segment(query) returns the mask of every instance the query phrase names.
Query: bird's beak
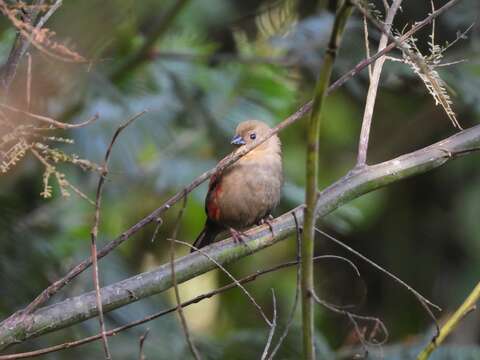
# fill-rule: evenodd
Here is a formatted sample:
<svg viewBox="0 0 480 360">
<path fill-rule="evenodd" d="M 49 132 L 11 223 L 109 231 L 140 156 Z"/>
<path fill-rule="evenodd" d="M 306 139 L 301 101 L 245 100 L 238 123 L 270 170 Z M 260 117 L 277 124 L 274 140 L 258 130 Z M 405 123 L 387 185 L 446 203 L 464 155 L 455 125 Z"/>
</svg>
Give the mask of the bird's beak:
<svg viewBox="0 0 480 360">
<path fill-rule="evenodd" d="M 246 143 L 244 139 L 239 135 L 236 135 L 232 138 L 231 143 L 231 144 L 240 146 L 241 145 L 245 145 Z"/>
</svg>

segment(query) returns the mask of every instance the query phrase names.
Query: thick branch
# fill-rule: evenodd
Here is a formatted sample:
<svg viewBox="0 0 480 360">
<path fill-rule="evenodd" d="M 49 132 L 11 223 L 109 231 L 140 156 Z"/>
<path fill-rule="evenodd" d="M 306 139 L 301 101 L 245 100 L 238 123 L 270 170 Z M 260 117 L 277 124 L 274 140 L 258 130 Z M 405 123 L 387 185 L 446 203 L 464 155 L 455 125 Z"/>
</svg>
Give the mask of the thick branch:
<svg viewBox="0 0 480 360">
<path fill-rule="evenodd" d="M 316 209 L 316 217 L 322 217 L 344 204 L 366 193 L 406 178 L 426 172 L 442 165 L 456 156 L 480 145 L 480 124 L 423 149 L 399 157 L 392 160 L 351 172 L 321 192 Z M 86 320 L 97 315 L 95 292 L 91 292 L 42 308 L 22 319 L 16 318 L 16 322 L 4 323 L 0 326 L 0 350 L 12 344 Z M 171 266 L 167 263 L 150 272 L 144 273 L 102 288 L 102 299 L 105 313 L 112 310 L 168 289 L 172 286 Z M 248 247 L 241 244 L 235 244 L 232 239 L 211 245 L 204 250 L 221 265 L 231 263 L 252 253 L 268 247 L 296 232 L 295 218 L 288 212 L 272 222 L 274 233 L 273 237 L 267 226 L 261 226 L 249 231 L 250 237 L 246 242 Z M 175 260 L 176 280 L 181 283 L 215 268 L 214 264 L 200 253 L 194 253 Z M 294 210 L 300 224 L 303 223 L 303 207 L 299 207 Z"/>
<path fill-rule="evenodd" d="M 301 118 L 311 110 L 313 102 L 310 101 L 306 103 L 293 114 L 278 125 L 265 137 L 250 145 L 245 147 L 240 151 L 227 157 L 219 164 L 214 168 L 206 172 L 198 177 L 181 191 L 174 195 L 158 208 L 135 224 L 104 246 L 98 253 L 99 260 L 105 256 L 144 227 L 159 218 L 159 216 L 180 200 L 187 194 L 206 180 L 214 173 L 232 164 L 248 152 L 274 134 L 280 131 L 294 122 Z M 90 266 L 92 262 L 90 258 L 84 260 L 71 269 L 67 274 L 50 285 L 40 294 L 24 309 L 14 314 L 8 319 L 0 323 L 0 328 L 7 326 L 12 322 L 17 321 L 18 314 L 29 314 L 47 301 L 48 299 Z M 327 93 L 330 93 L 341 86 L 349 79 L 380 57 L 395 47 L 395 43 L 391 43 L 384 49 L 370 58 L 364 60 L 330 86 Z M 412 27 L 409 31 L 397 40 L 401 42 L 428 24 L 436 17 L 440 15 L 460 0 L 450 0 L 449 2 Z"/>
</svg>

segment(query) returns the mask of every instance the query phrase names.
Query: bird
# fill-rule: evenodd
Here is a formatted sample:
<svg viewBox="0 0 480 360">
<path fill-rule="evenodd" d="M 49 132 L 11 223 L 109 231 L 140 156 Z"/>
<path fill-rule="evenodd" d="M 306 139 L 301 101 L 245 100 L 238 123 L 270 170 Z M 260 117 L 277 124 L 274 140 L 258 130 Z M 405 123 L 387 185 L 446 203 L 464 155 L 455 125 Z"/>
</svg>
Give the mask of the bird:
<svg viewBox="0 0 480 360">
<path fill-rule="evenodd" d="M 220 233 L 229 230 L 234 240 L 243 240 L 240 235 L 242 230 L 256 224 L 268 223 L 273 210 L 279 203 L 281 196 L 281 190 L 283 183 L 283 171 L 280 140 L 276 134 L 245 155 L 229 167 L 211 177 L 205 201 L 205 210 L 207 218 L 203 229 L 194 242 L 192 252 L 207 245 L 211 244 Z M 271 129 L 266 123 L 256 120 L 247 120 L 238 124 L 230 144 L 240 147 L 245 146 L 268 133 Z"/>
</svg>

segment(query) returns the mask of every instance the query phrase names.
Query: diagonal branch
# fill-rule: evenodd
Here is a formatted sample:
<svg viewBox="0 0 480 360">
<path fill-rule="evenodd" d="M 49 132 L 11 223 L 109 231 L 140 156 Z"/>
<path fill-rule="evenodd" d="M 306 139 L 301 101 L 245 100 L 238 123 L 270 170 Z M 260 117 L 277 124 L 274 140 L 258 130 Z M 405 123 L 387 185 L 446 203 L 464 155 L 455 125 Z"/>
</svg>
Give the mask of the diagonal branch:
<svg viewBox="0 0 480 360">
<path fill-rule="evenodd" d="M 158 220 L 161 214 L 183 198 L 187 194 L 204 182 L 214 173 L 223 169 L 232 164 L 248 152 L 265 141 L 270 137 L 300 119 L 310 111 L 312 107 L 312 101 L 308 101 L 293 114 L 287 118 L 274 128 L 269 134 L 244 148 L 239 152 L 228 156 L 214 168 L 206 172 L 195 179 L 187 186 L 182 190 L 173 196 L 158 208 L 125 231 L 98 251 L 98 259 L 102 258 L 147 225 Z M 7 325 L 11 322 L 18 321 L 17 317 L 23 313 L 31 313 L 39 307 L 77 276 L 91 266 L 92 262 L 90 258 L 84 260 L 71 269 L 66 275 L 53 283 L 44 290 L 24 309 L 13 315 L 8 319 L 2 322 L 0 326 Z M 391 43 L 385 49 L 369 58 L 362 61 L 332 84 L 328 90 L 328 94 L 337 89 L 347 81 L 381 56 L 395 48 L 395 43 Z M 450 1 L 418 23 L 397 40 L 402 42 L 427 25 L 434 19 L 460 1 L 461 0 L 450 0 Z"/>
<path fill-rule="evenodd" d="M 455 154 L 480 146 L 480 124 L 427 147 L 382 163 L 370 166 L 359 171 L 351 172 L 321 192 L 316 208 L 316 217 L 322 217 L 348 202 L 364 194 L 406 178 L 432 170 L 455 158 Z M 98 315 L 94 291 L 37 310 L 34 314 L 26 315 L 22 321 L 16 320 L 0 324 L 0 349 L 21 341 L 66 327 Z M 289 212 L 272 221 L 273 236 L 268 226 L 262 225 L 249 231 L 248 247 L 234 243 L 232 238 L 206 247 L 203 251 L 223 266 L 274 244 L 295 233 L 296 229 L 295 219 Z M 133 277 L 105 287 L 100 291 L 105 313 L 138 300 L 164 291 L 172 287 L 171 265 L 167 263 L 150 272 L 139 274 Z M 202 254 L 197 252 L 175 260 L 176 278 L 179 284 L 198 275 L 213 270 L 217 266 Z M 297 218 L 300 225 L 303 223 L 303 205 L 292 210 Z"/>
<path fill-rule="evenodd" d="M 480 281 L 472 291 L 462 304 L 449 319 L 441 328 L 438 336 L 433 339 L 429 343 L 422 351 L 418 356 L 416 360 L 427 360 L 432 352 L 440 346 L 440 345 L 445 339 L 459 324 L 467 315 L 476 309 L 476 305 L 480 300 Z"/>
<path fill-rule="evenodd" d="M 0 355 L 0 360 L 7 360 L 20 359 L 34 357 L 62 350 L 77 347 L 92 342 L 100 340 L 102 335 L 98 334 L 85 338 L 33 351 L 26 352 L 7 355 Z M 177 310 L 177 305 L 150 315 L 144 318 L 137 320 L 107 331 L 106 336 L 116 336 L 121 332 L 148 322 L 173 312 Z M 243 284 L 255 281 L 258 277 L 292 266 L 298 267 L 299 259 L 279 264 L 263 270 L 258 270 L 251 274 L 238 280 L 239 283 Z M 183 308 L 197 303 L 209 298 L 237 287 L 237 283 L 233 282 L 219 288 L 197 296 L 180 304 Z M 340 259 L 339 257 L 331 255 L 325 255 L 314 257 L 315 261 L 332 258 Z M 274 354 L 272 353 L 270 359 Z"/>
</svg>

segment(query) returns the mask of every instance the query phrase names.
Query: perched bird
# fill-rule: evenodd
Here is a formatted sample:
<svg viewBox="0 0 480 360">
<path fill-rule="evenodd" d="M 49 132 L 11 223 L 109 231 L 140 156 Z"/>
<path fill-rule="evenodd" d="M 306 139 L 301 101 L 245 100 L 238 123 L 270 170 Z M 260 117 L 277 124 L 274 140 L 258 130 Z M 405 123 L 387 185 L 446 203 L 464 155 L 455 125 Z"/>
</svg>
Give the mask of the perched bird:
<svg viewBox="0 0 480 360">
<path fill-rule="evenodd" d="M 238 231 L 254 225 L 262 223 L 267 219 L 280 200 L 283 177 L 281 151 L 281 144 L 278 136 L 274 135 L 244 156 L 232 165 L 221 172 L 212 176 L 205 202 L 205 208 L 207 219 L 203 230 L 194 242 L 196 249 L 211 244 L 219 234 L 225 230 L 229 230 L 235 239 L 241 239 Z M 238 125 L 231 144 L 241 147 L 254 141 L 268 132 L 270 128 L 265 123 L 255 120 L 247 120 Z"/>
</svg>

